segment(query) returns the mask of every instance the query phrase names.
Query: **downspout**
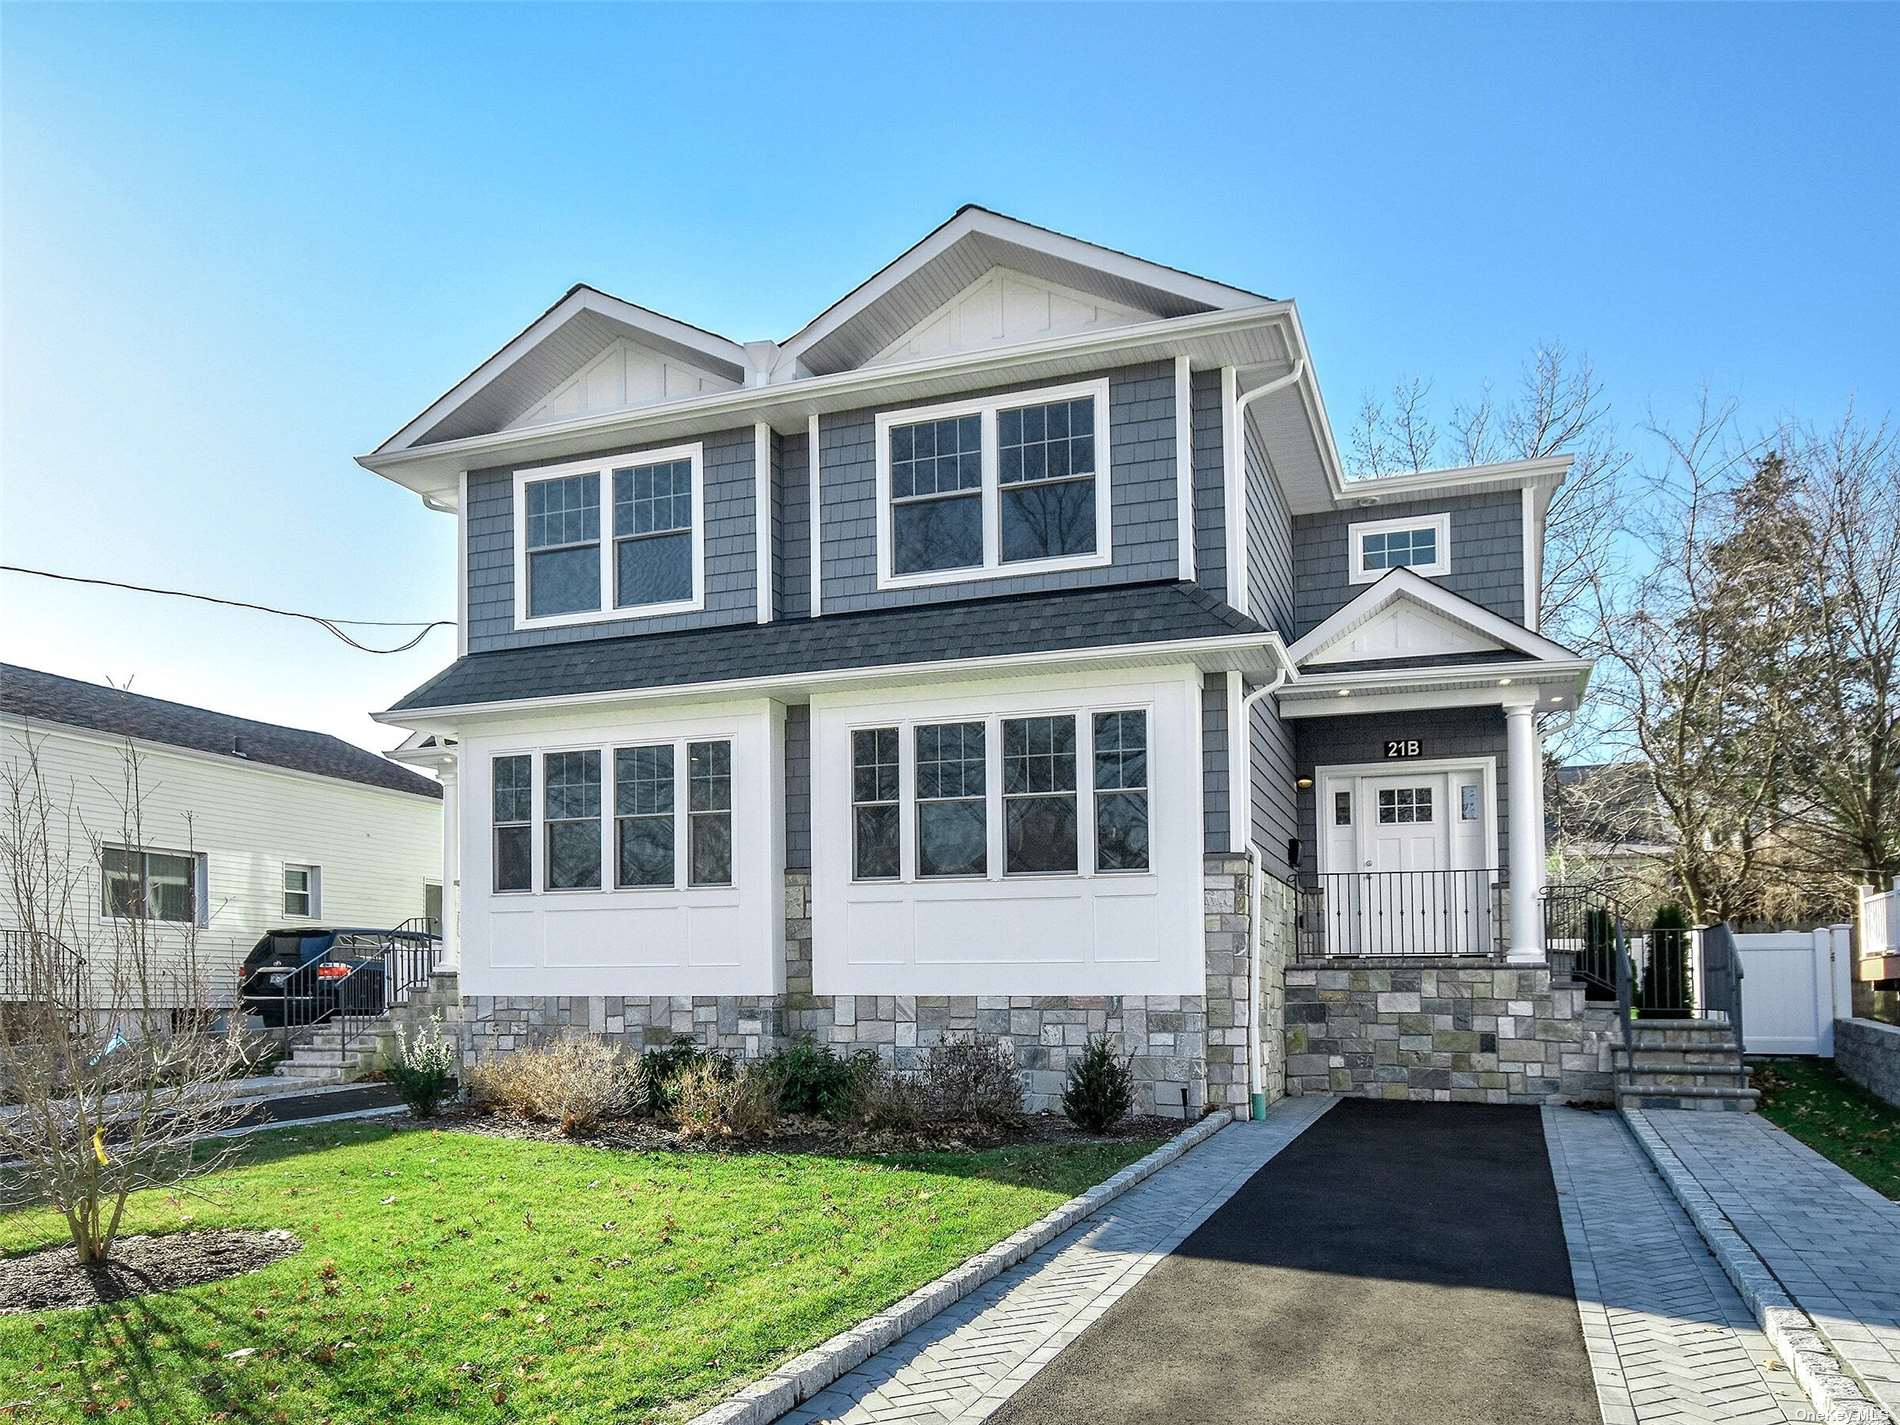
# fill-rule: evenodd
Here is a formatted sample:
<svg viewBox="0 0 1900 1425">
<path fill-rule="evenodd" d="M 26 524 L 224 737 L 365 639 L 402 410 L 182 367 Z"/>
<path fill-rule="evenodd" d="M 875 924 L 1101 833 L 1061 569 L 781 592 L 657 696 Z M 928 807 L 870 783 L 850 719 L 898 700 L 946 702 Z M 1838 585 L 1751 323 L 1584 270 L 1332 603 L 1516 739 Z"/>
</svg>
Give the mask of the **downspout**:
<svg viewBox="0 0 1900 1425">
<path fill-rule="evenodd" d="M 1234 399 L 1232 406 L 1232 436 L 1230 456 L 1224 473 L 1231 483 L 1225 506 L 1229 512 L 1237 512 L 1239 529 L 1228 533 L 1228 549 L 1237 555 L 1236 566 L 1228 570 L 1227 577 L 1231 603 L 1243 613 L 1251 613 L 1252 592 L 1246 569 L 1246 507 L 1244 435 L 1246 409 L 1254 401 L 1282 390 L 1301 379 L 1307 366 L 1303 356 L 1296 360 L 1289 371 Z M 1236 590 L 1241 592 L 1241 598 L 1231 597 Z"/>
<path fill-rule="evenodd" d="M 1251 839 L 1251 825 L 1244 851 L 1249 870 L 1248 933 L 1249 982 L 1246 1015 L 1247 1041 L 1247 1076 L 1249 1117 L 1256 1122 L 1264 1118 L 1266 1107 L 1261 1071 L 1260 1045 L 1261 1041 L 1260 1010 L 1261 960 L 1260 930 L 1264 919 L 1264 870 Z M 1283 644 L 1277 639 L 1273 646 L 1281 666 L 1272 681 L 1245 695 L 1241 702 L 1242 726 L 1250 729 L 1251 711 L 1257 701 L 1276 692 L 1298 675 Z M 1250 775 L 1245 782 L 1251 788 Z"/>
</svg>

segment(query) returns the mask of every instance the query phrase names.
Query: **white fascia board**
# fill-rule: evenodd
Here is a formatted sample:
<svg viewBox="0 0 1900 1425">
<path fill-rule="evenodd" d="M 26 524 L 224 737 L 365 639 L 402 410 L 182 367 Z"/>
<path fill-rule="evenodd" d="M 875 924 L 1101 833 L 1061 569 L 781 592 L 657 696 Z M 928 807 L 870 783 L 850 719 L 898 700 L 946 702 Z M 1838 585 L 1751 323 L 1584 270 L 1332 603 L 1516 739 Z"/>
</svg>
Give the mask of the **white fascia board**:
<svg viewBox="0 0 1900 1425">
<path fill-rule="evenodd" d="M 747 361 L 744 346 L 591 288 L 581 287 L 571 292 L 379 446 L 373 455 L 380 457 L 399 453 L 526 355 L 550 333 L 582 310 L 590 310 L 630 327 L 746 371 Z"/>
<path fill-rule="evenodd" d="M 1572 658 L 1557 662 L 1519 662 L 1372 670 L 1338 674 L 1309 673 L 1276 697 L 1282 718 L 1309 718 L 1462 706 L 1532 706 L 1538 711 L 1573 710 L 1581 701 L 1594 665 L 1593 660 Z"/>
<path fill-rule="evenodd" d="M 1574 652 L 1441 586 L 1402 567 L 1392 570 L 1291 645 L 1289 652 L 1296 666 L 1365 623 L 1395 599 L 1406 598 L 1530 658 L 1541 660 L 1573 660 Z"/>
<path fill-rule="evenodd" d="M 1096 245 L 979 208 L 965 208 L 781 343 L 781 352 L 794 359 L 892 291 L 925 265 L 969 235 L 983 234 L 1217 309 L 1251 306 L 1262 301 L 1258 295 Z"/>
<path fill-rule="evenodd" d="M 1408 473 L 1400 475 L 1356 478 L 1345 482 L 1339 497 L 1343 505 L 1372 507 L 1389 501 L 1414 500 L 1438 494 L 1467 494 L 1544 485 L 1553 490 L 1567 475 L 1574 458 L 1568 454 L 1534 459 Z"/>
<path fill-rule="evenodd" d="M 647 688 L 540 697 L 371 713 L 374 721 L 425 731 L 453 728 L 460 720 L 472 717 L 601 704 L 635 704 L 769 695 L 797 702 L 815 693 L 851 686 L 1027 676 L 1047 671 L 1103 666 L 1122 667 L 1186 662 L 1209 671 L 1235 670 L 1267 677 L 1283 666 L 1284 646 L 1276 632 L 1018 654 L 851 668 Z"/>
<path fill-rule="evenodd" d="M 1228 337 L 1254 327 L 1271 330 L 1284 322 L 1290 303 L 1268 302 L 1253 306 L 1044 339 L 1028 343 L 807 378 L 769 387 L 747 387 L 683 397 L 631 410 L 397 449 L 385 447 L 355 458 L 359 466 L 420 492 L 453 486 L 453 471 L 557 457 L 622 441 L 637 443 L 689 422 L 699 431 L 766 420 L 785 432 L 798 432 L 808 415 L 860 408 L 884 393 L 901 400 L 906 384 L 967 378 L 994 385 L 1007 383 L 1016 369 L 1054 358 L 1111 358 L 1122 348 Z M 404 478 L 406 466 L 434 467 L 433 479 Z"/>
</svg>

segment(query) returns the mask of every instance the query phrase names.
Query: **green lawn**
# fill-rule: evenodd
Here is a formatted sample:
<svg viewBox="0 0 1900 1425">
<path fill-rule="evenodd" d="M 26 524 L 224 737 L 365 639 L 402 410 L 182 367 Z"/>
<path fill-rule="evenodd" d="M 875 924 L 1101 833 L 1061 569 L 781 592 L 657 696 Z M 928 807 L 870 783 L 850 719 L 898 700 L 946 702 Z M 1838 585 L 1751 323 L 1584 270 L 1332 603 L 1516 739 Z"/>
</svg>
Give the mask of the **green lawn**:
<svg viewBox="0 0 1900 1425">
<path fill-rule="evenodd" d="M 1760 1111 L 1772 1122 L 1891 1199 L 1900 1200 L 1900 1109 L 1870 1094 L 1841 1075 L 1829 1062 L 1803 1059 L 1772 1059 L 1751 1063 L 1753 1085 L 1762 1091 Z"/>
<path fill-rule="evenodd" d="M 563 1421 L 672 1421 L 884 1306 L 1153 1149 L 1153 1140 L 869 1158 L 792 1155 L 643 1154 L 341 1123 L 256 1135 L 237 1164 L 202 1182 L 214 1201 L 149 1191 L 131 1200 L 128 1232 L 220 1225 L 292 1228 L 306 1244 L 295 1256 L 243 1278 L 101 1308 L 0 1317 L 0 1420 L 128 1419 L 171 1422 Z M 61 1241 L 60 1222 L 39 1212 L 0 1215 L 0 1254 Z"/>
</svg>

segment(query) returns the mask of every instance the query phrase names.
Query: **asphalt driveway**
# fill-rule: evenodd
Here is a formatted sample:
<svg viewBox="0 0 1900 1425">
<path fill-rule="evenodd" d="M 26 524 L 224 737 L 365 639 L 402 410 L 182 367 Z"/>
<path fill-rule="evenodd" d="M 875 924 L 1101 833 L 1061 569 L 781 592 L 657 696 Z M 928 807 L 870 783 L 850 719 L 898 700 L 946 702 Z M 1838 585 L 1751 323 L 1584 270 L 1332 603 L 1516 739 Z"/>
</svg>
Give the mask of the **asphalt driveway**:
<svg viewBox="0 0 1900 1425">
<path fill-rule="evenodd" d="M 1162 1421 L 1233 1425 L 1327 1422 L 1331 1425 L 1468 1425 L 1514 1419 L 1553 1425 L 1599 1421 L 1539 1111 L 1531 1108 L 1344 1100 L 1266 1165 L 1123 1298 L 990 1418 L 999 1425 L 1133 1425 Z"/>
</svg>

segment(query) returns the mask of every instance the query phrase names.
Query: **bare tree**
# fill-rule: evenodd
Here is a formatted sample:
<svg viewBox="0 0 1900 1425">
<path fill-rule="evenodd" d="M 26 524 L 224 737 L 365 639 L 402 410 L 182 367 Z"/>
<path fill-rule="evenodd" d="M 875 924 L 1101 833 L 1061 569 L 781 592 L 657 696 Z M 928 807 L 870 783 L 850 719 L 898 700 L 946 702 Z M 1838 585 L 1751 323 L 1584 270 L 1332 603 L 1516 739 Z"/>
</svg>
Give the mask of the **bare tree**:
<svg viewBox="0 0 1900 1425">
<path fill-rule="evenodd" d="M 129 1193 L 144 1187 L 177 1185 L 218 1165 L 226 1155 L 204 1143 L 204 1137 L 235 1122 L 231 1084 L 245 1061 L 241 1033 L 233 1018 L 214 1016 L 191 915 L 177 932 L 160 933 L 142 880 L 115 879 L 103 870 L 108 851 L 144 844 L 140 757 L 129 742 L 121 754 L 122 784 L 112 792 L 119 824 L 109 829 L 86 826 L 70 786 L 62 793 L 49 784 L 40 742 L 27 727 L 0 775 L 0 895 L 9 929 L 0 935 L 0 1082 L 9 1103 L 0 1108 L 0 1156 L 18 1160 L 10 1179 L 14 1193 L 61 1212 L 82 1265 L 109 1261 Z"/>
</svg>

